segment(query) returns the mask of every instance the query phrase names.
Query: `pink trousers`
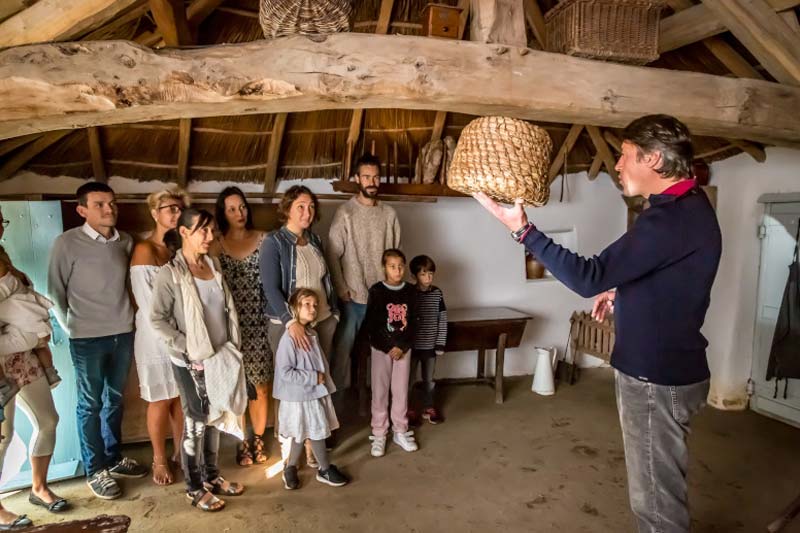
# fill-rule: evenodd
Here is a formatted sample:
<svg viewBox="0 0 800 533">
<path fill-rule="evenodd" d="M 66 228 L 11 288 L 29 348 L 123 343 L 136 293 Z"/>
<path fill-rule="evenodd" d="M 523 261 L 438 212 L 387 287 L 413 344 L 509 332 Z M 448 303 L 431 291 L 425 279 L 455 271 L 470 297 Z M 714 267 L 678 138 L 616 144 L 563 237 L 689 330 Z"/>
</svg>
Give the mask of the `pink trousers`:
<svg viewBox="0 0 800 533">
<path fill-rule="evenodd" d="M 408 428 L 407 410 L 410 367 L 411 363 L 410 351 L 404 353 L 402 358 L 394 361 L 387 353 L 371 348 L 371 385 L 372 389 L 371 418 L 372 432 L 374 436 L 386 436 L 389 428 L 389 399 L 390 391 L 392 400 L 391 415 L 392 428 L 394 432 L 406 432 Z"/>
</svg>

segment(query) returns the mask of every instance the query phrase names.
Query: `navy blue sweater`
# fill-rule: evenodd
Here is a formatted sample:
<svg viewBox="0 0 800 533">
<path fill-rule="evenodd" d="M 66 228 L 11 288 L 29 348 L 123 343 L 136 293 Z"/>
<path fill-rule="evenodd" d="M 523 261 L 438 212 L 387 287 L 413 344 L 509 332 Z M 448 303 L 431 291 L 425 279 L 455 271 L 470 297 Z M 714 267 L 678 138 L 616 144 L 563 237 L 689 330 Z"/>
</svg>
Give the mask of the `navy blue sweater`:
<svg viewBox="0 0 800 533">
<path fill-rule="evenodd" d="M 705 352 L 708 342 L 700 332 L 710 300 L 710 292 L 718 267 L 721 251 L 721 234 L 715 213 L 704 192 L 696 187 L 681 195 L 651 195 L 649 199 L 651 206 L 640 215 L 631 229 L 597 256 L 586 259 L 556 244 L 542 232 L 534 229 L 523 238 L 524 245 L 557 279 L 582 296 L 588 298 L 613 288 L 617 289 L 614 307 L 616 338 L 610 364 L 621 372 L 638 379 L 663 385 L 685 385 L 707 380 L 710 376 Z"/>
</svg>

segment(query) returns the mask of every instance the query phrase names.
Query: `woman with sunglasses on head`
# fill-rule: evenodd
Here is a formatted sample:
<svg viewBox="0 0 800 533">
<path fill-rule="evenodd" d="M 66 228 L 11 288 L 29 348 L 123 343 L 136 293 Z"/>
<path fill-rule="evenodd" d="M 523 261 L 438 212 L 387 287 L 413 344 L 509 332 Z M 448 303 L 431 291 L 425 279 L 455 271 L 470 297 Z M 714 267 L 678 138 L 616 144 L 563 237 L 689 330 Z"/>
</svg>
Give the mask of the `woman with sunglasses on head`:
<svg viewBox="0 0 800 533">
<path fill-rule="evenodd" d="M 216 219 L 219 231 L 218 246 L 211 252 L 219 258 L 223 273 L 235 299 L 242 332 L 242 349 L 249 403 L 248 408 L 253 433 L 252 440 L 245 438 L 237 451 L 237 463 L 241 466 L 266 463 L 268 457 L 264 444 L 263 435 L 266 429 L 270 394 L 274 373 L 274 357 L 268 341 L 269 321 L 266 314 L 266 302 L 259 274 L 260 248 L 266 234 L 254 228 L 252 211 L 243 192 L 238 187 L 226 187 L 218 196 L 216 204 Z"/>
<path fill-rule="evenodd" d="M 141 398 L 148 403 L 146 414 L 148 432 L 153 449 L 153 460 L 152 469 L 154 482 L 159 485 L 169 485 L 175 480 L 167 458 L 166 445 L 167 430 L 171 429 L 174 445 L 172 462 L 179 462 L 179 444 L 183 428 L 183 418 L 177 385 L 173 373 L 167 349 L 152 327 L 149 316 L 151 311 L 153 286 L 157 275 L 162 266 L 170 260 L 172 255 L 164 242 L 165 234 L 176 227 L 183 209 L 190 205 L 190 197 L 184 190 L 173 188 L 151 193 L 147 198 L 150 213 L 155 222 L 155 227 L 148 238 L 137 243 L 133 249 L 130 271 L 131 284 L 138 309 L 136 315 L 136 331 L 134 341 L 134 353 L 139 381 Z"/>
</svg>

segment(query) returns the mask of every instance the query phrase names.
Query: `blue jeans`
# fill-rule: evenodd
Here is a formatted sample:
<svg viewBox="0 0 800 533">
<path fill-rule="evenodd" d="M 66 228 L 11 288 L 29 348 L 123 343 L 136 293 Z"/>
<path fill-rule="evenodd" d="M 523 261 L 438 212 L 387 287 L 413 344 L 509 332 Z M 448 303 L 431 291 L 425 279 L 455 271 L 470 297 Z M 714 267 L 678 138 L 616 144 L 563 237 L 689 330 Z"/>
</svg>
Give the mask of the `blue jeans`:
<svg viewBox="0 0 800 533">
<path fill-rule="evenodd" d="M 122 395 L 128 377 L 132 359 L 132 351 L 134 334 L 130 332 L 116 335 L 92 338 L 70 339 L 70 351 L 75 371 L 77 387 L 77 425 L 82 457 L 87 476 L 91 476 L 118 463 L 122 458 L 120 450 L 123 409 L 122 404 Z"/>
<path fill-rule="evenodd" d="M 341 303 L 341 319 L 337 327 L 333 343 L 333 355 L 330 360 L 331 368 L 331 375 L 338 392 L 342 391 L 351 385 L 351 354 L 359 332 L 366 315 L 367 304 L 361 304 L 350 301 Z"/>
<path fill-rule="evenodd" d="M 630 504 L 640 533 L 688 533 L 690 525 L 686 478 L 689 460 L 687 441 L 690 430 L 689 425 L 691 417 L 699 411 L 706 402 L 709 389 L 709 380 L 684 386 L 666 386 L 646 382 L 616 371 L 616 395 L 622 431 L 628 479 Z"/>
</svg>

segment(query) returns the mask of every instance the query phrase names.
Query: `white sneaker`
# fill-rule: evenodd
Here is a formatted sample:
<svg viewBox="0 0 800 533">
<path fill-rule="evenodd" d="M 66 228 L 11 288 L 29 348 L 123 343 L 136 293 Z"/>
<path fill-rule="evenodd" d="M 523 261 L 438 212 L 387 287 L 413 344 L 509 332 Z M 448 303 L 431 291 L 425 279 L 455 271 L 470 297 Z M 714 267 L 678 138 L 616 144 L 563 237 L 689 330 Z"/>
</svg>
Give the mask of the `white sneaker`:
<svg viewBox="0 0 800 533">
<path fill-rule="evenodd" d="M 370 436 L 369 438 L 372 442 L 370 454 L 374 457 L 381 457 L 385 454 L 386 438 L 385 436 L 378 437 L 376 436 Z"/>
<path fill-rule="evenodd" d="M 408 431 L 404 433 L 398 432 L 394 432 L 393 437 L 393 442 L 408 452 L 413 452 L 418 450 L 418 446 L 415 440 L 413 431 Z"/>
</svg>

